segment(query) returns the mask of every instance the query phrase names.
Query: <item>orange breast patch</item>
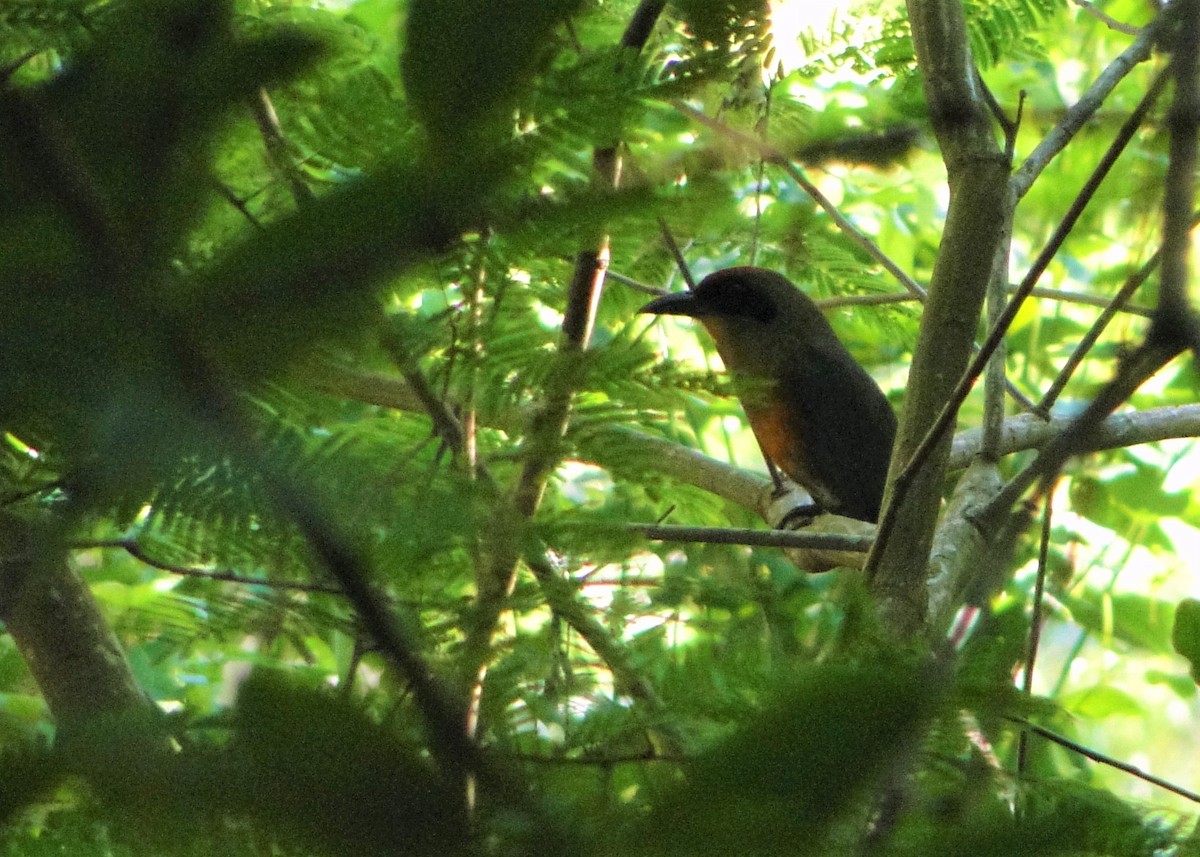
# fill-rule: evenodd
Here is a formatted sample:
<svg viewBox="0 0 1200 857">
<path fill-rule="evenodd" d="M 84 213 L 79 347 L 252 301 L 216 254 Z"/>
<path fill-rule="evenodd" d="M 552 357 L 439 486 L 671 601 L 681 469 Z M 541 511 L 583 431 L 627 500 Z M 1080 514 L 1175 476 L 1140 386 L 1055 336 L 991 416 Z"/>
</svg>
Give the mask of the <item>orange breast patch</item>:
<svg viewBox="0 0 1200 857">
<path fill-rule="evenodd" d="M 805 455 L 800 434 L 797 416 L 789 413 L 786 407 L 778 397 L 771 396 L 769 403 L 762 407 L 746 408 L 751 427 L 767 455 L 792 478 L 798 481 L 807 481 L 811 476 L 804 465 Z"/>
</svg>

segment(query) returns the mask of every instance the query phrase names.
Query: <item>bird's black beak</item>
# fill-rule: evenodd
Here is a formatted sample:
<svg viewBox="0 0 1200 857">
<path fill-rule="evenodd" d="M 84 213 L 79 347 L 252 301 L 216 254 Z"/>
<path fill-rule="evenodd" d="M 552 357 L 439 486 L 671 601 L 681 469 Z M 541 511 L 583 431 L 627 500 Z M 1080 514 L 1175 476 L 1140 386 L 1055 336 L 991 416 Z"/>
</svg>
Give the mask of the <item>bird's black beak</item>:
<svg viewBox="0 0 1200 857">
<path fill-rule="evenodd" d="M 651 301 L 639 309 L 638 313 L 682 315 L 695 317 L 703 314 L 703 308 L 699 300 L 693 292 L 687 291 L 668 294 Z"/>
</svg>

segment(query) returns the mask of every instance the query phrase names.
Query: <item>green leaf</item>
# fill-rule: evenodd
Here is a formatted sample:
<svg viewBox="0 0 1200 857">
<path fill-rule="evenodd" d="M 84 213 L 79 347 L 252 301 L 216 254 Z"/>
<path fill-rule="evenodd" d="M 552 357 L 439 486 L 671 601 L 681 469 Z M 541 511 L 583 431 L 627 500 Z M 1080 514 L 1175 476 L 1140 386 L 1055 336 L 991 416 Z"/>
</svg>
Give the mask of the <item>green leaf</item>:
<svg viewBox="0 0 1200 857">
<path fill-rule="evenodd" d="M 1182 699 L 1189 700 L 1195 697 L 1198 693 L 1196 679 L 1188 675 L 1167 672 L 1152 669 L 1146 671 L 1145 678 L 1147 684 L 1159 684 L 1164 685 Z"/>
<path fill-rule="evenodd" d="M 1113 716 L 1139 716 L 1145 714 L 1145 709 L 1135 697 L 1125 691 L 1106 685 L 1095 685 L 1061 695 L 1059 701 L 1064 708 L 1079 716 L 1099 720 Z"/>
<path fill-rule="evenodd" d="M 462 848 L 467 828 L 459 785 L 441 780 L 428 763 L 389 730 L 375 723 L 346 697 L 299 686 L 279 673 L 257 672 L 244 683 L 238 698 L 232 746 L 235 779 L 227 808 L 255 815 L 337 854 L 419 853 L 451 854 Z"/>
<path fill-rule="evenodd" d="M 1176 608 L 1171 636 L 1171 643 L 1175 651 L 1189 662 L 1191 675 L 1196 682 L 1200 684 L 1200 601 L 1193 599 L 1183 599 Z"/>
<path fill-rule="evenodd" d="M 1070 608 L 1072 617 L 1077 623 L 1104 639 L 1112 637 L 1152 652 L 1163 653 L 1171 651 L 1171 639 L 1170 618 L 1174 611 L 1171 602 L 1136 593 L 1111 593 L 1088 590 L 1078 597 L 1065 595 L 1062 600 Z"/>
<path fill-rule="evenodd" d="M 872 666 L 827 665 L 805 669 L 794 684 L 765 711 L 697 763 L 688 784 L 663 800 L 639 835 L 638 842 L 653 854 L 724 855 L 738 853 L 773 853 L 785 842 L 799 853 L 818 853 L 821 834 L 852 802 L 885 773 L 896 749 L 910 744 L 933 711 L 939 695 L 926 673 L 896 661 Z"/>
<path fill-rule="evenodd" d="M 416 0 L 410 5 L 401 68 L 406 91 L 413 111 L 431 135 L 435 148 L 449 147 L 448 156 L 468 153 L 505 121 L 524 87 L 555 46 L 551 35 L 579 5 L 579 0 L 512 0 L 502 3 L 491 0 Z"/>
</svg>

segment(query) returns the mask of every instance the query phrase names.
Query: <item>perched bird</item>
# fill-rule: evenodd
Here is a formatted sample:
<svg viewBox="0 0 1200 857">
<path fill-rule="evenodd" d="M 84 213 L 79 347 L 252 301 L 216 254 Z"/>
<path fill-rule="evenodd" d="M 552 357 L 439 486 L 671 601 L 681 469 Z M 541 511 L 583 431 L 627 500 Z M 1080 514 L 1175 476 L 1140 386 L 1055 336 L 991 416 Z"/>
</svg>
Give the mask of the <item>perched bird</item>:
<svg viewBox="0 0 1200 857">
<path fill-rule="evenodd" d="M 724 364 L 736 380 L 738 395 L 753 431 L 766 455 L 786 474 L 810 493 L 818 506 L 827 512 L 870 522 L 878 519 L 896 428 L 896 415 L 877 384 L 844 347 L 814 302 L 780 274 L 756 267 L 733 267 L 709 275 L 692 291 L 665 295 L 643 306 L 639 312 L 690 316 L 699 319 L 713 339 Z"/>
</svg>

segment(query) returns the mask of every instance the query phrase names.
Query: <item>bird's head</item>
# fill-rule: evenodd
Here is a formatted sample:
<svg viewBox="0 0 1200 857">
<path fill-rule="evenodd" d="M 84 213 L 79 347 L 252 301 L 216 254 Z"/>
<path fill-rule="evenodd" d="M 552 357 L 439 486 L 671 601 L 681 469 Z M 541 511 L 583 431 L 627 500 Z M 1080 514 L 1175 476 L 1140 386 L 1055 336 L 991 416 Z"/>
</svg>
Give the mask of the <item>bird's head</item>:
<svg viewBox="0 0 1200 857">
<path fill-rule="evenodd" d="M 651 301 L 640 309 L 642 313 L 684 315 L 699 319 L 713 338 L 725 364 L 730 370 L 751 375 L 769 374 L 775 360 L 793 360 L 802 348 L 838 346 L 833 331 L 815 303 L 782 275 L 762 268 L 745 266 L 725 269 L 705 277 L 693 291 L 669 294 Z"/>
</svg>

